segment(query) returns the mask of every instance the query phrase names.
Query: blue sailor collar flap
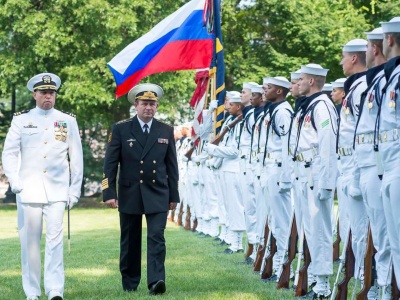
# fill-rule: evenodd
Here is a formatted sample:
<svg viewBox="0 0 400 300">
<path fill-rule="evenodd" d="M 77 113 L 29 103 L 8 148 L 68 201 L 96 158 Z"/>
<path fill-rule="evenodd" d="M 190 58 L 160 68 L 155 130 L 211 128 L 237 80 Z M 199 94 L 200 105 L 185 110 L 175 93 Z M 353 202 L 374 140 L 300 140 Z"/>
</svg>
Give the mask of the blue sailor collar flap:
<svg viewBox="0 0 400 300">
<path fill-rule="evenodd" d="M 168 139 L 160 138 L 158 138 L 158 144 L 168 144 Z"/>
</svg>

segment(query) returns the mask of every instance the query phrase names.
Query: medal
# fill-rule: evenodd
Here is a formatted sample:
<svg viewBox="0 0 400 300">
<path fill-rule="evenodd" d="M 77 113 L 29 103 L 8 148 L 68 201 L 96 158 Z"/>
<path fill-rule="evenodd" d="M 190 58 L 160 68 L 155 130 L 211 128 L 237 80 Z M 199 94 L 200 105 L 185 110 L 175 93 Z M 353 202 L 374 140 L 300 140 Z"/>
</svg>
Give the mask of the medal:
<svg viewBox="0 0 400 300">
<path fill-rule="evenodd" d="M 395 108 L 396 104 L 395 105 L 395 101 L 390 101 L 389 106 L 389 108 Z"/>
<path fill-rule="evenodd" d="M 368 107 L 370 110 L 373 106 L 373 103 L 371 102 L 368 103 Z"/>
<path fill-rule="evenodd" d="M 350 110 L 349 107 L 346 107 L 345 109 L 345 113 L 346 115 L 350 114 Z"/>
<path fill-rule="evenodd" d="M 369 97 L 367 107 L 368 105 L 368 107 L 370 110 L 373 106 L 373 101 L 374 97 L 373 94 L 369 93 Z"/>
<path fill-rule="evenodd" d="M 396 96 L 395 98 L 396 94 L 395 91 L 390 91 L 390 99 L 391 101 L 389 103 L 389 108 L 395 108 L 396 104 L 395 102 L 396 98 L 395 100 Z"/>
</svg>

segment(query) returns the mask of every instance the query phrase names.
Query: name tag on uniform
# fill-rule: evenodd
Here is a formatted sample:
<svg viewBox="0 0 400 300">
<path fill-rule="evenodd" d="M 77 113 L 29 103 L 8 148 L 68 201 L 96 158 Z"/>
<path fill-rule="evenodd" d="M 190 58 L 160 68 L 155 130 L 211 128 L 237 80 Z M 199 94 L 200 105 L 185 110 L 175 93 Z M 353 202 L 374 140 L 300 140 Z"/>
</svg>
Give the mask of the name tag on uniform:
<svg viewBox="0 0 400 300">
<path fill-rule="evenodd" d="M 168 144 L 168 139 L 158 138 L 158 143 L 161 144 Z"/>
</svg>

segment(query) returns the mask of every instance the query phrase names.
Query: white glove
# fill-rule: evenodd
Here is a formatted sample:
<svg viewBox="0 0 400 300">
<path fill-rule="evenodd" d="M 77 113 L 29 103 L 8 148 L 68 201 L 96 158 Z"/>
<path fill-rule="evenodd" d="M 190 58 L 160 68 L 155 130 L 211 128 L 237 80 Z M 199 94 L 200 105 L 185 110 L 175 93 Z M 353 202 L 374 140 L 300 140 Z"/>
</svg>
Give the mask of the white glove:
<svg viewBox="0 0 400 300">
<path fill-rule="evenodd" d="M 67 206 L 68 204 L 69 209 L 72 209 L 78 201 L 78 198 L 74 196 L 69 196 L 68 202 Z"/>
<path fill-rule="evenodd" d="M 182 157 L 182 161 L 184 162 L 188 162 L 189 159 L 184 155 Z"/>
<path fill-rule="evenodd" d="M 362 200 L 362 194 L 360 188 L 357 187 L 353 185 L 350 185 L 349 188 L 349 196 L 353 198 L 355 200 Z"/>
<path fill-rule="evenodd" d="M 209 110 L 212 112 L 216 109 L 218 108 L 218 100 L 211 100 L 209 106 Z"/>
<path fill-rule="evenodd" d="M 291 183 L 289 182 L 280 182 L 279 185 L 279 193 L 282 193 L 289 192 L 291 188 Z"/>
<path fill-rule="evenodd" d="M 10 182 L 11 190 L 12 192 L 16 194 L 20 193 L 23 189 L 23 186 L 19 179 L 14 180 L 11 184 Z"/>
<path fill-rule="evenodd" d="M 319 189 L 318 192 L 318 199 L 321 201 L 325 201 L 331 199 L 333 195 L 333 190 L 329 191 L 326 189 Z"/>
</svg>

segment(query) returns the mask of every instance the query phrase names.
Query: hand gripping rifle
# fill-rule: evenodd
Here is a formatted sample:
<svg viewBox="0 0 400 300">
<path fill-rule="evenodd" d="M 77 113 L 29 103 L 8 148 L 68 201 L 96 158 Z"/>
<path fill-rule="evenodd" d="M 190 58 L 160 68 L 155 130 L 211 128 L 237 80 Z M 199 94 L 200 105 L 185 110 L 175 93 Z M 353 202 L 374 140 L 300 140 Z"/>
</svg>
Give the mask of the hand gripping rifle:
<svg viewBox="0 0 400 300">
<path fill-rule="evenodd" d="M 261 267 L 265 253 L 266 248 L 268 239 L 269 238 L 269 234 L 268 217 L 265 224 L 264 235 L 264 239 L 263 244 L 260 244 L 257 249 L 257 252 L 256 257 L 254 262 L 253 271 L 258 272 L 261 270 Z"/>
<path fill-rule="evenodd" d="M 233 128 L 240 122 L 241 122 L 243 118 L 242 114 L 241 114 L 237 116 L 231 123 L 224 127 L 224 128 L 220 134 L 215 139 L 212 143 L 214 145 L 218 145 L 227 133 Z"/>
<path fill-rule="evenodd" d="M 311 262 L 311 258 L 306 238 L 307 237 L 303 236 L 303 243 L 304 263 L 301 269 L 299 270 L 298 274 L 298 280 L 295 291 L 295 296 L 298 297 L 307 294 L 308 290 L 308 268 Z"/>
<path fill-rule="evenodd" d="M 291 264 L 296 254 L 296 248 L 298 236 L 297 235 L 297 230 L 296 221 L 294 213 L 294 208 L 293 210 L 292 223 L 289 234 L 288 240 L 287 249 L 285 249 L 285 255 L 288 250 L 288 256 L 285 261 L 285 257 L 286 256 L 282 257 L 283 262 L 281 266 L 281 271 L 280 269 L 277 273 L 279 277 L 276 289 L 286 288 L 287 289 L 289 288 L 290 274 Z"/>
</svg>

